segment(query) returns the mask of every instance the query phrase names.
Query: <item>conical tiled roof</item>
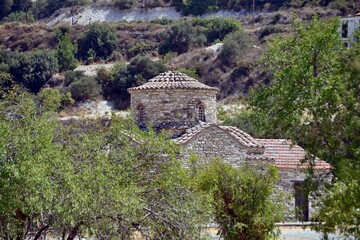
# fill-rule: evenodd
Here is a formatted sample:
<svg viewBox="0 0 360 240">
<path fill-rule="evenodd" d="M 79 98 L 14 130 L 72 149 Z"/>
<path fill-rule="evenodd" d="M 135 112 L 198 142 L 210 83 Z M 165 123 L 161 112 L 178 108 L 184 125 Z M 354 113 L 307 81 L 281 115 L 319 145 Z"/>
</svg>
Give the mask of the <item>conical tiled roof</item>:
<svg viewBox="0 0 360 240">
<path fill-rule="evenodd" d="M 146 83 L 140 86 L 127 89 L 129 92 L 143 90 L 147 90 L 168 89 L 182 89 L 203 90 L 214 91 L 218 92 L 219 90 L 217 88 L 211 87 L 201 83 L 201 82 L 186 75 L 175 71 L 167 71 L 169 72 L 162 73 L 155 77 L 151 79 Z"/>
</svg>

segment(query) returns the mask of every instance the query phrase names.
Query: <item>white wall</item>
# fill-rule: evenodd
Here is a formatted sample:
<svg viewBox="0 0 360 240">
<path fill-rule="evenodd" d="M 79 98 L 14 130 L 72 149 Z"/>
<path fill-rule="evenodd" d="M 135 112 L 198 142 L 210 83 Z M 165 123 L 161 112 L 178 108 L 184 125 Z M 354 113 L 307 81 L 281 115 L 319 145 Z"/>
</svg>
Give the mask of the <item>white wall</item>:
<svg viewBox="0 0 360 240">
<path fill-rule="evenodd" d="M 347 43 L 347 48 L 352 43 L 354 39 L 353 40 L 353 35 L 356 29 L 359 28 L 360 24 L 360 16 L 357 16 L 353 17 L 348 17 L 342 18 L 340 19 L 341 23 L 340 30 L 340 34 L 342 34 L 342 25 L 345 23 L 349 24 L 348 25 L 348 36 L 345 38 L 343 38 L 344 42 Z"/>
</svg>

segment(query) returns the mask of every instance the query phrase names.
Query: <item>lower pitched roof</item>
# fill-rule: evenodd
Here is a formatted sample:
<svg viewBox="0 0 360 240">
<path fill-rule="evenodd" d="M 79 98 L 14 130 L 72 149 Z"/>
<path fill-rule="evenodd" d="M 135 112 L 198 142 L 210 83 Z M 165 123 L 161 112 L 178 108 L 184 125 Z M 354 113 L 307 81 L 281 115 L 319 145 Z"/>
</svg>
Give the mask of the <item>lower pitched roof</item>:
<svg viewBox="0 0 360 240">
<path fill-rule="evenodd" d="M 288 140 L 282 139 L 255 139 L 260 143 L 265 146 L 265 150 L 264 155 L 273 158 L 275 161 L 275 165 L 280 169 L 305 169 L 309 167 L 309 163 L 302 163 L 306 156 L 306 153 L 304 149 Z M 331 165 L 320 159 L 316 158 L 314 164 L 313 169 L 319 171 L 324 171 L 332 169 Z"/>
</svg>

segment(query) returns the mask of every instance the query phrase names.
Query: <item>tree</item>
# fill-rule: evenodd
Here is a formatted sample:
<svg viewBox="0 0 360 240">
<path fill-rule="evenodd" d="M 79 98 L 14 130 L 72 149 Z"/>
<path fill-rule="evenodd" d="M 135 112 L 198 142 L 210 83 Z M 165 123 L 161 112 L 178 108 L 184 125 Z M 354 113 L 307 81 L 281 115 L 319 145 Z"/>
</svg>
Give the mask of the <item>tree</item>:
<svg viewBox="0 0 360 240">
<path fill-rule="evenodd" d="M 69 240 L 85 235 L 99 239 L 105 238 L 109 239 L 114 238 L 129 239 L 134 236 L 134 229 L 143 237 L 149 239 L 198 239 L 201 225 L 207 220 L 197 194 L 192 188 L 190 175 L 176 159 L 178 149 L 175 144 L 152 131 L 141 131 L 129 122 L 114 117 L 110 125 L 92 120 L 85 120 L 61 125 L 53 113 L 39 109 L 29 94 L 21 95 L 15 102 L 0 101 L 0 194 L 0 235 L 6 239 L 39 239 L 47 234 Z"/>
<path fill-rule="evenodd" d="M 61 104 L 62 97 L 60 91 L 57 89 L 49 88 L 45 88 L 41 90 L 38 95 L 41 103 L 41 107 L 43 107 L 45 111 L 56 111 L 60 108 Z"/>
<path fill-rule="evenodd" d="M 75 55 L 77 51 L 77 46 L 71 42 L 70 35 L 66 34 L 61 37 L 60 36 L 60 41 L 58 47 L 57 54 L 59 69 L 60 71 L 69 70 L 73 70 L 77 67 L 77 63 L 78 63 L 75 57 Z"/>
<path fill-rule="evenodd" d="M 240 240 L 255 240 L 267 239 L 267 236 L 274 234 L 275 222 L 281 220 L 282 216 L 281 206 L 274 201 L 273 191 L 278 179 L 277 176 L 277 169 L 273 166 L 258 166 L 258 169 L 253 166 L 245 165 L 236 169 L 219 159 L 215 159 L 199 170 L 197 170 L 197 183 L 200 190 L 204 191 L 204 194 L 209 194 L 209 198 L 205 201 L 209 201 L 213 207 L 214 220 L 219 224 L 220 234 L 227 240 L 233 239 Z"/>
<path fill-rule="evenodd" d="M 9 60 L 10 72 L 14 77 L 15 81 L 26 88 L 35 93 L 39 92 L 42 86 L 50 79 L 52 75 L 58 72 L 58 65 L 56 56 L 55 52 L 47 50 L 38 50 L 32 52 L 26 53 L 22 53 L 14 54 Z"/>
<path fill-rule="evenodd" d="M 9 73 L 3 72 L 0 71 L 0 99 L 4 99 L 7 94 L 11 94 L 11 92 L 19 90 L 19 85 L 14 81 L 12 76 Z"/>
<path fill-rule="evenodd" d="M 71 92 L 71 96 L 76 100 L 80 100 L 78 101 L 90 99 L 95 100 L 95 99 L 100 97 L 100 87 L 93 77 L 85 76 L 84 76 L 77 79 L 69 85 L 69 91 Z"/>
<path fill-rule="evenodd" d="M 32 7 L 31 9 L 36 19 L 37 20 L 38 20 L 50 13 L 46 13 L 47 3 L 48 5 L 47 0 L 38 0 L 32 3 Z"/>
<path fill-rule="evenodd" d="M 310 154 L 308 161 L 312 164 L 313 156 L 320 157 L 333 165 L 334 169 L 333 173 L 337 176 L 338 181 L 325 197 L 324 205 L 320 211 L 319 220 L 324 221 L 324 225 L 318 227 L 328 232 L 335 232 L 337 227 L 344 234 L 353 234 L 352 226 L 359 228 L 359 216 L 355 209 L 359 209 L 359 202 L 353 201 L 354 205 L 341 215 L 336 214 L 345 209 L 352 195 L 357 193 L 353 191 L 354 186 L 360 187 L 360 181 L 358 172 L 360 168 L 360 136 L 359 132 L 360 126 L 359 118 L 360 114 L 360 88 L 357 65 L 360 51 L 359 44 L 354 44 L 353 48 L 348 50 L 344 47 L 338 32 L 339 22 L 333 20 L 329 22 L 321 21 L 315 19 L 308 23 L 296 21 L 295 31 L 291 36 L 279 38 L 270 43 L 264 62 L 267 69 L 273 72 L 273 80 L 270 86 L 259 89 L 252 97 L 252 104 L 255 110 L 270 120 L 267 130 L 271 130 L 273 126 L 279 128 L 285 135 L 301 144 Z M 352 192 L 351 196 L 347 195 L 346 192 Z"/>
<path fill-rule="evenodd" d="M 0 0 L 0 7 L 1 5 L 0 12 L 0 19 L 4 18 L 5 17 L 10 13 L 12 5 L 13 5 L 13 0 Z"/>
<path fill-rule="evenodd" d="M 18 12 L 16 11 L 23 12 L 27 12 L 30 7 L 31 7 L 32 3 L 32 1 L 30 0 L 13 0 L 13 4 L 11 10 L 13 12 Z"/>
<path fill-rule="evenodd" d="M 106 98 L 110 98 L 116 101 L 118 108 L 125 109 L 129 106 L 130 102 L 130 96 L 127 90 L 129 88 L 138 86 L 144 83 L 148 80 L 158 75 L 158 74 L 166 71 L 166 68 L 163 63 L 159 62 L 155 62 L 147 57 L 137 57 L 132 59 L 128 65 L 123 62 L 121 62 L 115 65 L 111 72 L 108 72 L 104 69 L 98 71 L 96 79 L 99 84 L 101 84 L 102 91 Z"/>
<path fill-rule="evenodd" d="M 230 18 L 214 18 L 208 20 L 207 29 L 207 41 L 211 43 L 217 40 L 218 40 L 222 41 L 225 37 L 227 35 L 230 33 L 242 30 L 242 28 L 240 24 L 236 19 Z"/>
<path fill-rule="evenodd" d="M 181 22 L 172 26 L 166 30 L 164 38 L 165 40 L 160 44 L 159 51 L 160 54 L 165 54 L 168 52 L 175 52 L 179 54 L 186 52 L 189 50 L 191 44 L 193 32 L 193 29 L 191 25 L 188 21 L 184 21 L 186 22 Z"/>
<path fill-rule="evenodd" d="M 217 8 L 218 1 L 216 0 L 190 0 L 187 6 L 187 9 L 190 14 L 197 15 L 201 15 L 209 11 L 214 10 Z"/>
<path fill-rule="evenodd" d="M 225 65 L 230 66 L 234 66 L 240 58 L 241 59 L 247 53 L 250 48 L 252 41 L 252 39 L 243 31 L 238 31 L 236 32 L 230 33 L 230 34 L 226 36 L 223 43 L 224 43 L 220 53 L 219 53 L 218 57 Z"/>
<path fill-rule="evenodd" d="M 89 28 L 78 41 L 78 57 L 85 59 L 89 58 L 93 58 L 93 60 L 101 59 L 105 59 L 110 56 L 113 51 L 117 48 L 118 42 L 117 37 L 113 29 L 106 25 L 96 24 L 92 24 Z"/>
</svg>

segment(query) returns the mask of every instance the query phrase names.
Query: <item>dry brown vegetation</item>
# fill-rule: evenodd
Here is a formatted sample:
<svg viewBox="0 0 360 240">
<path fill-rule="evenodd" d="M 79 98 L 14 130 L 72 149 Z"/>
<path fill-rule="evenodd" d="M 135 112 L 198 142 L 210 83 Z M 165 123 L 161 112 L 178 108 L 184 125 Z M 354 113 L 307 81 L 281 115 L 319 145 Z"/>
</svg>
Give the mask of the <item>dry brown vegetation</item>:
<svg viewBox="0 0 360 240">
<path fill-rule="evenodd" d="M 337 10 L 321 8 L 312 8 L 306 7 L 299 9 L 290 9 L 286 11 L 282 10 L 263 14 L 259 14 L 254 17 L 252 15 L 244 16 L 239 20 L 244 27 L 245 32 L 249 35 L 252 40 L 251 48 L 247 53 L 236 59 L 236 61 L 230 65 L 224 63 L 217 53 L 200 48 L 193 47 L 187 52 L 171 59 L 173 56 L 159 56 L 158 52 L 159 46 L 164 37 L 163 32 L 172 22 L 168 20 L 165 24 L 160 21 L 127 23 L 129 22 L 112 23 L 106 24 L 114 29 L 118 37 L 119 43 L 117 50 L 106 60 L 111 62 L 120 60 L 129 61 L 138 55 L 146 55 L 152 58 L 157 57 L 163 58 L 169 69 L 175 69 L 182 68 L 195 70 L 196 73 L 205 84 L 218 87 L 221 91 L 219 95 L 220 100 L 233 96 L 242 95 L 246 95 L 252 88 L 256 88 L 259 84 L 269 82 L 269 75 L 263 72 L 257 62 L 266 47 L 266 43 L 276 36 L 290 33 L 292 24 L 294 17 L 308 20 L 316 15 L 321 18 L 339 16 L 341 13 Z M 31 51 L 37 49 L 56 49 L 58 42 L 58 37 L 59 31 L 69 31 L 73 42 L 77 42 L 81 35 L 87 28 L 87 26 L 76 25 L 72 27 L 65 24 L 61 24 L 55 27 L 48 27 L 43 23 L 39 23 L 28 25 L 17 23 L 9 23 L 0 26 L 0 48 L 7 49 L 14 51 Z"/>
</svg>

